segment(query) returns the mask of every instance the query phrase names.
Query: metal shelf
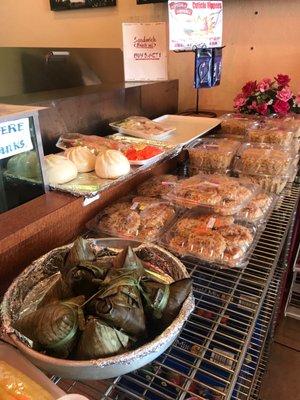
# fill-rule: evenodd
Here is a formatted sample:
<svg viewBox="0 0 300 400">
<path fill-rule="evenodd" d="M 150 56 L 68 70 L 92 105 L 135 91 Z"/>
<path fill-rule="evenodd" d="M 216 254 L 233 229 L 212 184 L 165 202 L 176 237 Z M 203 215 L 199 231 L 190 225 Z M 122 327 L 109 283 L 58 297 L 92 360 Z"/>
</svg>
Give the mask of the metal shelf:
<svg viewBox="0 0 300 400">
<path fill-rule="evenodd" d="M 290 227 L 293 223 L 300 190 L 300 185 L 294 184 L 286 188 L 271 215 L 250 260 L 249 265 L 243 270 L 222 270 L 186 261 L 186 265 L 193 279 L 196 307 L 174 344 L 161 356 L 145 368 L 109 381 L 86 382 L 64 381 L 57 378 L 53 378 L 67 393 L 80 393 L 94 400 L 125 400 L 129 399 L 144 400 L 186 400 L 195 395 L 202 399 L 217 400 L 254 398 L 263 369 L 268 340 L 272 335 L 280 289 L 280 281 L 287 265 L 278 261 L 286 240 Z"/>
</svg>

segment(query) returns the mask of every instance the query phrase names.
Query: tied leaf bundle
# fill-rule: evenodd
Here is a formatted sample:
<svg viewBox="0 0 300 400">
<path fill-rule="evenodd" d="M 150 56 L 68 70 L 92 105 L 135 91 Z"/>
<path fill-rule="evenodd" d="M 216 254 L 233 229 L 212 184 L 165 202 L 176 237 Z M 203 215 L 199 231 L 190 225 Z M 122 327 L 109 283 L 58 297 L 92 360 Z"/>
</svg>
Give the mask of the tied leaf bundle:
<svg viewBox="0 0 300 400">
<path fill-rule="evenodd" d="M 120 275 L 121 276 L 108 280 L 108 284 L 91 300 L 87 307 L 88 313 L 104 321 L 125 333 L 134 337 L 144 336 L 146 332 L 145 317 L 139 289 L 138 281 L 134 278 Z"/>
<path fill-rule="evenodd" d="M 90 359 L 95 359 L 122 353 L 129 347 L 129 336 L 109 326 L 105 323 L 95 318 L 91 318 L 87 321 L 85 329 L 82 334 L 77 347 L 76 358 L 81 360 Z"/>
<path fill-rule="evenodd" d="M 28 338 L 32 340 L 35 345 L 47 349 L 49 352 L 62 358 L 67 358 L 75 343 L 79 326 L 81 326 L 83 321 L 83 315 L 80 307 L 84 301 L 84 296 L 80 296 L 66 301 L 59 301 L 48 304 L 29 314 L 22 317 L 16 322 L 15 327 L 16 329 Z"/>
<path fill-rule="evenodd" d="M 192 282 L 190 278 L 185 278 L 169 285 L 151 281 L 146 281 L 142 283 L 143 291 L 143 295 L 146 305 L 146 310 L 150 320 L 154 320 L 154 322 L 159 322 L 164 326 L 168 326 L 177 316 L 183 303 L 192 289 Z"/>
</svg>

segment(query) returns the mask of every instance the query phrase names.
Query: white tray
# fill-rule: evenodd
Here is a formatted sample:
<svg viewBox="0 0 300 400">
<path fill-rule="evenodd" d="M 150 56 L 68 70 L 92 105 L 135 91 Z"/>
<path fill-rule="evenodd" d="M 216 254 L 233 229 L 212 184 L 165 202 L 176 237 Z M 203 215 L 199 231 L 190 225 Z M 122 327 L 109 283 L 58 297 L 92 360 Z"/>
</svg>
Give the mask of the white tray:
<svg viewBox="0 0 300 400">
<path fill-rule="evenodd" d="M 216 118 L 198 117 L 175 115 L 164 115 L 153 120 L 156 122 L 159 122 L 163 126 L 172 126 L 176 128 L 175 133 L 161 140 L 163 142 L 170 145 L 185 145 L 193 141 L 198 137 L 203 135 L 217 126 L 221 123 L 221 120 Z"/>
<path fill-rule="evenodd" d="M 13 367 L 17 369 L 26 375 L 31 379 L 38 384 L 56 399 L 58 399 L 65 395 L 65 392 L 63 391 L 49 379 L 37 368 L 22 355 L 19 350 L 15 349 L 11 346 L 7 344 L 0 342 L 0 361 L 4 361 Z"/>
</svg>

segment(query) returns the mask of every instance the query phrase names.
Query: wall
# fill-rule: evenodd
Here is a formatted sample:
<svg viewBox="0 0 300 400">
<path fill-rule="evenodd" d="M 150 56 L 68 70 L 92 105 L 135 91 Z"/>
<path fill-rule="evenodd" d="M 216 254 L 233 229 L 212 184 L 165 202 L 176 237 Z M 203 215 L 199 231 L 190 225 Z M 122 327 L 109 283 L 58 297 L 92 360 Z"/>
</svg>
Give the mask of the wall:
<svg viewBox="0 0 300 400">
<path fill-rule="evenodd" d="M 300 0 L 224 0 L 224 51 L 222 83 L 220 87 L 209 90 L 200 90 L 200 104 L 202 108 L 226 109 L 231 108 L 233 98 L 245 81 L 251 79 L 258 79 L 280 73 L 289 73 L 292 77 L 294 90 L 300 90 L 300 51 L 298 43 L 300 35 Z M 122 47 L 121 22 L 167 21 L 167 4 L 153 4 L 137 6 L 135 0 L 117 0 L 117 7 L 98 9 L 89 9 L 73 11 L 50 12 L 49 0 L 1 0 L 0 5 L 0 46 L 37 46 L 102 47 Z M 180 79 L 180 93 L 179 108 L 184 109 L 194 105 L 195 95 L 193 88 L 193 54 L 189 53 L 176 54 L 169 53 L 169 77 Z"/>
</svg>

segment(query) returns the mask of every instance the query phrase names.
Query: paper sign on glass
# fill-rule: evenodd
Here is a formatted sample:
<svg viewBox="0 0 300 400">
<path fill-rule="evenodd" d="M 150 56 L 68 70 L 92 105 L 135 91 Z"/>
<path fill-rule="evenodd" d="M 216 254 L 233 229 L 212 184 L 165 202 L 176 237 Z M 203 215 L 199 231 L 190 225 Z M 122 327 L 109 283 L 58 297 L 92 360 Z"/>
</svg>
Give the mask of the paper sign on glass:
<svg viewBox="0 0 300 400">
<path fill-rule="evenodd" d="M 155 23 L 123 23 L 123 43 L 124 65 L 125 81 L 146 81 L 167 80 L 167 51 L 166 28 L 166 22 L 157 22 Z"/>
<path fill-rule="evenodd" d="M 30 134 L 29 118 L 20 118 L 22 119 L 13 120 L 1 123 L 0 124 L 0 160 L 32 149 L 33 146 Z"/>
<path fill-rule="evenodd" d="M 168 4 L 169 16 L 169 46 L 170 50 L 192 50 L 194 46 L 200 47 L 204 45 L 207 47 L 222 47 L 222 41 L 223 6 L 222 1 L 187 1 L 169 0 Z"/>
</svg>

